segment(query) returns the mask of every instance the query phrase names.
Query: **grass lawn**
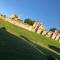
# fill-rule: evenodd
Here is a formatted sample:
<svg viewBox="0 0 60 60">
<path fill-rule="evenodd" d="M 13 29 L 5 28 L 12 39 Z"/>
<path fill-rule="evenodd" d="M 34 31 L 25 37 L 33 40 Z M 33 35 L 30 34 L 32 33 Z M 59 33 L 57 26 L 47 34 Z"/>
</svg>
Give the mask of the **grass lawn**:
<svg viewBox="0 0 60 60">
<path fill-rule="evenodd" d="M 56 59 L 60 60 L 60 43 L 59 42 L 46 37 L 41 35 L 39 35 L 33 32 L 28 31 L 24 29 L 18 27 L 10 23 L 3 20 L 0 20 L 0 60 L 58 60 Z"/>
</svg>

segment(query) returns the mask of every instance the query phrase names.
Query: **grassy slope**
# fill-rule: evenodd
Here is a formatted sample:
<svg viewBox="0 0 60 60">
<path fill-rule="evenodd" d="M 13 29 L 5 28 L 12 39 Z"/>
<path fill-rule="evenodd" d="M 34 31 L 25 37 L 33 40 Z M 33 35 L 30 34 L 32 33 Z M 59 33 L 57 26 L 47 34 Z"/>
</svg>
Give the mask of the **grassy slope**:
<svg viewBox="0 0 60 60">
<path fill-rule="evenodd" d="M 27 31 L 27 30 L 20 28 L 5 21 L 1 20 L 0 21 L 0 27 L 5 27 L 5 29 L 0 28 L 0 46 L 4 48 L 1 48 L 0 53 L 3 52 L 1 56 L 2 58 L 3 56 L 3 54 L 5 57 L 6 59 L 8 57 L 9 60 L 10 58 L 13 59 L 15 58 L 15 60 L 18 60 L 16 59 L 21 60 L 19 59 L 24 60 L 41 60 L 39 59 L 44 60 L 53 60 L 53 58 L 59 58 L 59 55 L 58 55 L 54 53 L 48 49 L 46 48 L 50 48 L 56 51 L 60 54 L 60 43 L 58 43 L 58 42 L 44 36 L 39 35 L 35 33 Z M 30 41 L 35 41 L 37 44 L 38 42 L 42 45 L 38 45 Z M 6 57 L 4 54 L 5 53 L 6 53 Z"/>
</svg>

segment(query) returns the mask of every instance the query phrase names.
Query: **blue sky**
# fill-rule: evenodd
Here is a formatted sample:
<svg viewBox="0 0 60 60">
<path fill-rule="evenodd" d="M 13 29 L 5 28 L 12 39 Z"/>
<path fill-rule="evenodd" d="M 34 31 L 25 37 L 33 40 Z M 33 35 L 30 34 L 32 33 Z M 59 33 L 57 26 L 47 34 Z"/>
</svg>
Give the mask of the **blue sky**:
<svg viewBox="0 0 60 60">
<path fill-rule="evenodd" d="M 1 0 L 0 3 L 0 13 L 2 13 L 8 16 L 9 16 L 14 13 L 16 13 L 21 19 L 30 18 L 34 20 L 38 20 L 39 21 L 45 25 L 46 29 L 55 28 L 60 29 L 60 0 Z"/>
</svg>

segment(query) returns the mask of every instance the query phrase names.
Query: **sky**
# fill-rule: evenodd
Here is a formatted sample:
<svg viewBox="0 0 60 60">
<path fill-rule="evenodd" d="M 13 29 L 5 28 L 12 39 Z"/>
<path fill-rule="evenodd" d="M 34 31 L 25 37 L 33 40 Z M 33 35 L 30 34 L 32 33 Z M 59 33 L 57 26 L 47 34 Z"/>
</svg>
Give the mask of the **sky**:
<svg viewBox="0 0 60 60">
<path fill-rule="evenodd" d="M 44 25 L 46 29 L 55 28 L 60 29 L 60 0 L 1 0 L 0 3 L 0 13 L 4 14 L 8 16 L 10 16 L 10 15 L 15 13 L 23 20 L 26 18 L 31 18 L 33 20 L 39 21 L 40 22 Z"/>
</svg>

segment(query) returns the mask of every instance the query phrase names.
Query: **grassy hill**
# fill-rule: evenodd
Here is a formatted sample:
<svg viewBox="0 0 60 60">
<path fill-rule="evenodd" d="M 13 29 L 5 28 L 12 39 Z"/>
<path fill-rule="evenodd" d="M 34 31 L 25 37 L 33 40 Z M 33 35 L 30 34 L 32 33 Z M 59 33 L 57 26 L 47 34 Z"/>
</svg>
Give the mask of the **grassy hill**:
<svg viewBox="0 0 60 60">
<path fill-rule="evenodd" d="M 41 35 L 39 35 L 37 34 L 26 30 L 18 27 L 6 21 L 2 20 L 0 20 L 0 60 L 60 60 L 60 43 L 56 41 Z"/>
</svg>

